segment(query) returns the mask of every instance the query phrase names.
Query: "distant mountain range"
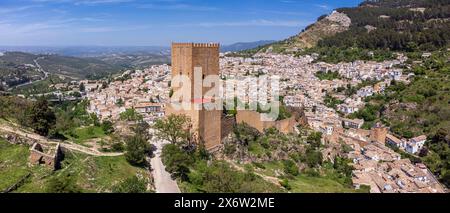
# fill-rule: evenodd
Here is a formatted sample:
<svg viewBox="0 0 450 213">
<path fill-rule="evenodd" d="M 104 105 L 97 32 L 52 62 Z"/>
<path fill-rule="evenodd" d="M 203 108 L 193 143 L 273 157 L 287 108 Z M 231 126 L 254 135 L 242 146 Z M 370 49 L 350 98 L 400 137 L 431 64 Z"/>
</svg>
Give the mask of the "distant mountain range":
<svg viewBox="0 0 450 213">
<path fill-rule="evenodd" d="M 166 47 L 152 46 L 75 46 L 61 47 L 39 46 L 0 46 L 0 52 L 22 52 L 34 54 L 54 54 L 66 56 L 81 57 L 95 57 L 111 55 L 122 55 L 133 54 L 137 55 L 154 54 L 158 54 L 162 55 L 169 54 L 170 49 Z"/>
<path fill-rule="evenodd" d="M 107 76 L 108 74 L 118 72 L 125 67 L 108 63 L 99 59 L 93 58 L 83 58 L 68 56 L 64 56 L 53 54 L 35 54 L 20 52 L 5 52 L 0 58 L 0 80 L 6 81 L 6 82 L 16 79 L 20 82 L 20 79 L 27 79 L 37 74 L 35 69 L 26 69 L 26 67 L 37 67 L 37 62 L 47 73 L 62 76 L 73 79 L 94 78 Z"/>
<path fill-rule="evenodd" d="M 221 52 L 235 52 L 250 49 L 256 48 L 265 45 L 270 44 L 276 42 L 273 40 L 260 40 L 262 41 L 248 42 L 243 42 L 235 43 L 230 45 L 226 45 L 221 47 Z"/>
<path fill-rule="evenodd" d="M 104 46 L 83 46 L 61 47 L 29 46 L 0 46 L 0 81 L 6 82 L 10 86 L 24 82 L 40 78 L 40 74 L 36 69 L 23 67 L 27 64 L 34 66 L 36 59 L 41 67 L 47 72 L 54 75 L 64 76 L 71 79 L 98 78 L 130 68 L 142 68 L 154 65 L 170 63 L 170 47 L 146 46 L 139 47 L 135 46 L 114 46 L 110 47 Z M 258 41 L 254 42 L 241 42 L 221 47 L 221 52 L 235 52 L 254 48 L 275 42 L 273 41 Z"/>
<path fill-rule="evenodd" d="M 65 47 L 39 46 L 0 46 L 0 57 L 5 52 L 21 52 L 33 54 L 53 54 L 65 56 L 80 57 L 99 57 L 122 56 L 130 55 L 137 56 L 153 56 L 157 57 L 166 56 L 170 56 L 170 47 L 158 46 L 69 46 Z M 260 40 L 262 41 L 248 42 L 240 42 L 229 45 L 223 45 L 221 48 L 221 52 L 232 52 L 255 48 L 257 47 L 275 42 L 272 40 Z"/>
</svg>

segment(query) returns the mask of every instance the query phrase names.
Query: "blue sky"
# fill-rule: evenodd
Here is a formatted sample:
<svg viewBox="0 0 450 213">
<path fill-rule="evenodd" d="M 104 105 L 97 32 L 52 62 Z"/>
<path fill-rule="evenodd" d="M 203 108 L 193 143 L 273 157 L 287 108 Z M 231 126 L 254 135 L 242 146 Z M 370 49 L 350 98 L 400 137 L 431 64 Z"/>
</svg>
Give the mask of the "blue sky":
<svg viewBox="0 0 450 213">
<path fill-rule="evenodd" d="M 286 38 L 297 33 L 306 26 L 315 21 L 318 16 L 331 12 L 334 8 L 358 5 L 362 0 L 192 0 L 0 0 L 0 45 L 66 46 L 83 45 L 128 46 L 140 46 L 151 45 L 168 46 L 172 41 L 183 42 L 218 42 L 225 44 L 262 40 L 278 40 Z"/>
</svg>

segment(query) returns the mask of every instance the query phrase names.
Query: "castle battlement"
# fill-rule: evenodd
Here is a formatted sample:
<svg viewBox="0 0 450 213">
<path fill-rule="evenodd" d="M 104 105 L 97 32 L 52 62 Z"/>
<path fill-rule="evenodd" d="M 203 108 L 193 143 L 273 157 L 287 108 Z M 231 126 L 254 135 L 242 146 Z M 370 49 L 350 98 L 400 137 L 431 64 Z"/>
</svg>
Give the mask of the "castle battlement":
<svg viewBox="0 0 450 213">
<path fill-rule="evenodd" d="M 201 47 L 212 48 L 216 48 L 220 47 L 220 44 L 218 43 L 172 43 L 172 46 L 175 47 Z"/>
<path fill-rule="evenodd" d="M 208 75 L 219 75 L 220 71 L 219 54 L 219 50 L 220 44 L 216 43 L 172 43 L 172 64 L 172 76 L 181 75 L 189 76 L 190 79 L 194 79 L 194 67 L 201 67 L 203 76 Z M 167 108 L 166 113 L 167 115 L 174 114 L 182 114 L 191 118 L 192 128 L 195 132 L 195 140 L 198 142 L 204 142 L 206 149 L 212 149 L 219 146 L 221 144 L 222 136 L 221 126 L 222 118 L 222 110 L 215 110 L 197 109 L 194 107 L 184 110 L 177 110 L 173 109 L 171 103 Z M 207 99 L 206 92 L 210 89 L 202 88 L 201 95 L 199 99 L 194 98 L 191 106 L 208 103 L 213 101 L 212 98 Z M 194 97 L 197 91 L 194 91 L 194 87 L 191 87 L 188 92 Z M 174 92 L 176 92 L 182 88 L 175 86 L 173 83 L 171 86 Z"/>
</svg>

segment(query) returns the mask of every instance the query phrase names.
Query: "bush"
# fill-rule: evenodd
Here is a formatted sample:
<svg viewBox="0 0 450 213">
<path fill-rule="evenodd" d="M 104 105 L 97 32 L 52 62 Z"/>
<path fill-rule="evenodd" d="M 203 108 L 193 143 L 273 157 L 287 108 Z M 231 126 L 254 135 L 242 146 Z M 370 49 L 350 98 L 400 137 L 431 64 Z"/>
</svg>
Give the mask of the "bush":
<svg viewBox="0 0 450 213">
<path fill-rule="evenodd" d="M 280 185 L 283 187 L 287 190 L 291 190 L 292 188 L 292 187 L 287 179 L 282 179 L 284 180 L 280 181 Z"/>
<path fill-rule="evenodd" d="M 312 148 L 308 148 L 305 153 L 305 158 L 304 160 L 308 166 L 312 168 L 317 166 L 322 164 L 323 157 L 321 152 L 316 150 Z"/>
<path fill-rule="evenodd" d="M 299 170 L 297 165 L 294 161 L 290 160 L 287 160 L 283 162 L 284 170 L 285 173 L 293 176 L 298 176 L 299 174 Z"/>
<path fill-rule="evenodd" d="M 114 186 L 112 192 L 115 193 L 143 193 L 147 192 L 147 181 L 143 178 L 139 178 L 136 176 L 132 176 L 134 177 L 129 178 Z"/>
<path fill-rule="evenodd" d="M 110 134 L 114 132 L 114 130 L 113 123 L 110 121 L 105 121 L 101 124 L 102 130 L 103 130 L 105 134 Z"/>
<path fill-rule="evenodd" d="M 111 147 L 112 151 L 117 152 L 123 152 L 125 149 L 125 147 L 123 143 L 121 142 L 115 142 L 117 143 L 113 143 Z"/>
<path fill-rule="evenodd" d="M 310 169 L 305 169 L 304 174 L 305 174 L 310 177 L 320 177 L 320 173 L 315 169 L 309 168 Z"/>
<path fill-rule="evenodd" d="M 61 176 L 56 176 L 50 179 L 46 191 L 49 193 L 81 193 L 82 189 L 76 184 L 76 180 L 72 177 L 69 175 L 63 175 Z"/>
</svg>

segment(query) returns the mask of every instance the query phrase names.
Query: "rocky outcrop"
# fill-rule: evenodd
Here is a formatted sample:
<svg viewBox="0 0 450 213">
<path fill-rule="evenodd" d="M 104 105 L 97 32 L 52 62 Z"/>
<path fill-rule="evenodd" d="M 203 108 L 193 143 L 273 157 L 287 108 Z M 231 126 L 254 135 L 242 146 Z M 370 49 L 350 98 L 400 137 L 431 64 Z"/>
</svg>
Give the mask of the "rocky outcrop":
<svg viewBox="0 0 450 213">
<path fill-rule="evenodd" d="M 325 18 L 317 22 L 309 27 L 303 32 L 298 35 L 295 40 L 294 46 L 300 48 L 309 48 L 315 46 L 318 42 L 320 40 L 325 37 L 332 36 L 338 33 L 345 31 L 349 29 L 351 23 L 351 19 L 345 14 L 334 11 L 334 12 Z"/>
<path fill-rule="evenodd" d="M 348 30 L 352 22 L 350 18 L 346 14 L 334 11 L 332 13 L 324 18 L 319 20 L 315 23 L 309 26 L 303 31 L 297 35 L 268 47 L 262 51 L 271 51 L 274 49 L 279 49 L 289 52 L 296 51 L 300 49 L 309 48 L 313 47 L 323 38 L 332 36 L 338 33 L 343 32 Z M 274 46 L 279 46 L 276 48 Z"/>
</svg>

